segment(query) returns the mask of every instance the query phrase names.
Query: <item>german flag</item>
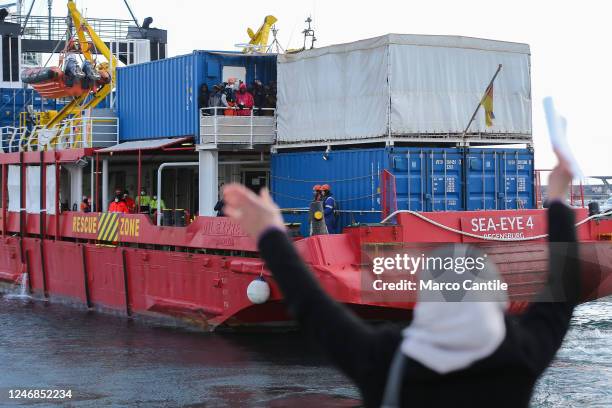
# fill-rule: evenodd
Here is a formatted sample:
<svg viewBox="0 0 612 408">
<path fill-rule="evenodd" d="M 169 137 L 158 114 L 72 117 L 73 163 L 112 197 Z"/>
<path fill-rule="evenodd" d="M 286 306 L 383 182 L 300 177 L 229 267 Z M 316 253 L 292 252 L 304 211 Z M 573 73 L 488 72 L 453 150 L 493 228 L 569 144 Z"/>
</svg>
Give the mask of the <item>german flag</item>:
<svg viewBox="0 0 612 408">
<path fill-rule="evenodd" d="M 481 105 L 482 105 L 485 111 L 485 118 L 487 127 L 493 127 L 493 120 L 495 117 L 493 110 L 493 85 L 492 83 L 487 89 L 481 101 Z"/>
</svg>

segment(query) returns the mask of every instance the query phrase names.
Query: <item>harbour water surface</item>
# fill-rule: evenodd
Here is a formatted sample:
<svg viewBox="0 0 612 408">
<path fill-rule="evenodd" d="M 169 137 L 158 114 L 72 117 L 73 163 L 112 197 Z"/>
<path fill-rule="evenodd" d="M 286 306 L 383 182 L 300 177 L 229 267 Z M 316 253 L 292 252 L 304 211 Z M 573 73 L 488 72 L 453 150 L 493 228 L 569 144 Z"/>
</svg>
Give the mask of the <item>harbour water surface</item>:
<svg viewBox="0 0 612 408">
<path fill-rule="evenodd" d="M 64 306 L 0 295 L 0 406 L 134 407 L 320 407 L 324 406 L 345 407 L 360 406 L 359 394 L 350 381 L 328 364 L 323 354 L 311 346 L 298 334 L 206 334 L 129 322 L 122 318 L 77 310 Z M 575 316 L 571 330 L 555 362 L 540 381 L 532 407 L 612 407 L 612 297 L 580 306 Z M 63 389 L 72 391 L 72 399 L 60 401 L 40 401 L 8 399 L 10 389 Z"/>
</svg>

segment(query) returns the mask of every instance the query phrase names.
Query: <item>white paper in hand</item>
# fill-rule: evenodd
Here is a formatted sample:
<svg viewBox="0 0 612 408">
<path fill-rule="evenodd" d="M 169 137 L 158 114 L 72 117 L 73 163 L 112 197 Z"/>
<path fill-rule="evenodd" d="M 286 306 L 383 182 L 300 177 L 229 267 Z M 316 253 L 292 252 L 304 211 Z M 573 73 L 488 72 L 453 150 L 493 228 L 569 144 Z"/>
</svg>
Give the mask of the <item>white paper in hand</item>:
<svg viewBox="0 0 612 408">
<path fill-rule="evenodd" d="M 544 109 L 548 126 L 550 141 L 552 146 L 569 164 L 574 177 L 582 177 L 582 173 L 578 164 L 571 150 L 567 141 L 567 122 L 565 118 L 557 113 L 554 107 L 554 103 L 552 97 L 546 97 L 543 101 Z"/>
</svg>

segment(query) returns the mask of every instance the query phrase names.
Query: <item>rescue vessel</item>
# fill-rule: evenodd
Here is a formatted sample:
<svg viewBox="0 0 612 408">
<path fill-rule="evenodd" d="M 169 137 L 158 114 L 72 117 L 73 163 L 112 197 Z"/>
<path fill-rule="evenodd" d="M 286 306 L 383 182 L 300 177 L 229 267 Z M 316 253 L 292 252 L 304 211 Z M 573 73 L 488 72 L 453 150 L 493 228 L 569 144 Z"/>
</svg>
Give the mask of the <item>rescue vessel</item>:
<svg viewBox="0 0 612 408">
<path fill-rule="evenodd" d="M 296 246 L 328 294 L 367 320 L 409 320 L 411 302 L 386 302 L 368 297 L 363 289 L 363 274 L 367 272 L 366 252 L 409 244 L 480 243 L 498 265 L 505 281 L 510 284 L 511 309 L 519 313 L 543 284 L 547 273 L 546 214 L 533 159 L 528 45 L 450 36 L 391 35 L 328 47 L 269 53 L 268 36 L 276 19 L 268 15 L 259 31 L 249 30 L 250 40 L 241 51 L 201 51 L 166 59 L 159 30 L 135 25 L 136 40 L 116 44 L 102 39 L 69 0 L 72 42 L 64 40 L 62 53 L 77 52 L 103 78 L 73 89 L 59 67 L 30 69 L 26 76 L 34 90 L 53 89 L 53 97 L 64 96 L 67 103 L 56 111 L 25 112 L 21 125 L 2 127 L 0 281 L 6 290 L 23 283 L 33 298 L 65 302 L 137 317 L 167 318 L 205 329 L 292 325 L 277 287 L 258 254 L 256 244 L 229 218 L 214 216 L 221 184 L 238 180 L 255 190 L 267 185 L 284 213 Z M 582 201 L 575 208 L 583 265 L 583 302 L 612 294 L 612 216 L 587 209 Z M 223 115 L 219 106 L 198 105 L 199 91 L 232 79 L 263 83 L 276 101 L 275 107 L 255 107 L 245 115 Z M 339 233 L 310 236 L 311 225 L 322 222 L 310 209 L 312 185 L 329 183 L 339 204 Z M 135 198 L 135 214 L 107 212 L 112 190 L 128 190 Z M 143 44 L 151 49 L 149 62 L 132 64 L 133 51 Z M 248 294 L 250 284 L 264 281 L 270 293 Z M 82 196 L 91 197 L 91 212 L 78 211 Z M 357 82 L 361 88 L 348 91 L 346 85 Z M 1 28 L 4 37 L 11 38 L 10 30 Z"/>
</svg>

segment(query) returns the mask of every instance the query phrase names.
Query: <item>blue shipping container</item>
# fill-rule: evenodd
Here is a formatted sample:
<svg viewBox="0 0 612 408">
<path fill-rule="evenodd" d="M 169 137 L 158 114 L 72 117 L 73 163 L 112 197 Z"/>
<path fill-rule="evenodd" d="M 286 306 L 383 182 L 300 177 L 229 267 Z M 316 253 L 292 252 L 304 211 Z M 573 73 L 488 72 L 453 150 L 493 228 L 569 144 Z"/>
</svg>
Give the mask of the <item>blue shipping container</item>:
<svg viewBox="0 0 612 408">
<path fill-rule="evenodd" d="M 505 149 L 471 148 L 466 151 L 466 162 L 467 198 L 466 209 L 471 210 L 477 210 L 531 208 L 535 207 L 535 199 L 533 178 L 534 174 L 534 160 L 533 151 L 525 149 Z"/>
<path fill-rule="evenodd" d="M 303 224 L 301 230 L 303 235 L 308 235 L 308 214 L 306 210 L 313 197 L 313 185 L 329 183 L 341 211 L 340 225 L 344 226 L 355 222 L 364 223 L 380 221 L 379 172 L 387 167 L 388 157 L 386 149 L 355 149 L 353 150 L 332 151 L 327 155 L 322 151 L 273 154 L 271 162 L 271 188 L 274 199 L 281 208 L 294 210 L 294 212 L 285 212 L 285 221 Z"/>
<path fill-rule="evenodd" d="M 335 150 L 330 152 L 318 151 L 279 153 L 272 155 L 271 168 L 271 186 L 273 197 L 280 207 L 286 210 L 284 215 L 287 222 L 302 223 L 302 235 L 308 234 L 308 215 L 306 210 L 312 198 L 312 187 L 316 184 L 329 184 L 341 210 L 340 225 L 344 226 L 356 223 L 372 223 L 381 221 L 380 173 L 386 169 L 395 177 L 396 201 L 398 210 L 431 211 L 453 211 L 487 209 L 533 208 L 533 152 L 525 149 L 477 149 L 400 147 L 390 148 Z M 497 171 L 487 170 L 497 160 Z M 483 201 L 483 190 L 486 207 L 478 207 Z M 482 172 L 482 162 L 486 169 Z"/>
<path fill-rule="evenodd" d="M 20 113 L 26 111 L 28 105 L 32 105 L 34 111 L 60 110 L 64 105 L 63 101 L 52 99 L 46 99 L 41 97 L 37 92 L 30 88 L 0 88 L 0 127 L 8 126 L 17 127 L 20 125 L 19 119 Z"/>
<path fill-rule="evenodd" d="M 462 173 L 463 152 L 455 148 L 398 148 L 390 151 L 390 170 L 395 178 L 397 203 L 397 208 L 418 211 L 456 211 L 464 209 L 463 204 Z"/>
<path fill-rule="evenodd" d="M 223 67 L 243 67 L 246 71 L 246 81 L 249 85 L 257 78 L 265 84 L 276 80 L 276 56 L 251 56 L 236 52 L 195 51 L 190 54 L 119 68 L 117 72 L 117 107 L 120 126 L 120 141 L 187 136 L 192 136 L 198 139 L 199 133 L 199 121 L 198 96 L 199 89 L 202 84 L 207 84 L 210 90 L 214 85 L 223 82 Z"/>
</svg>

